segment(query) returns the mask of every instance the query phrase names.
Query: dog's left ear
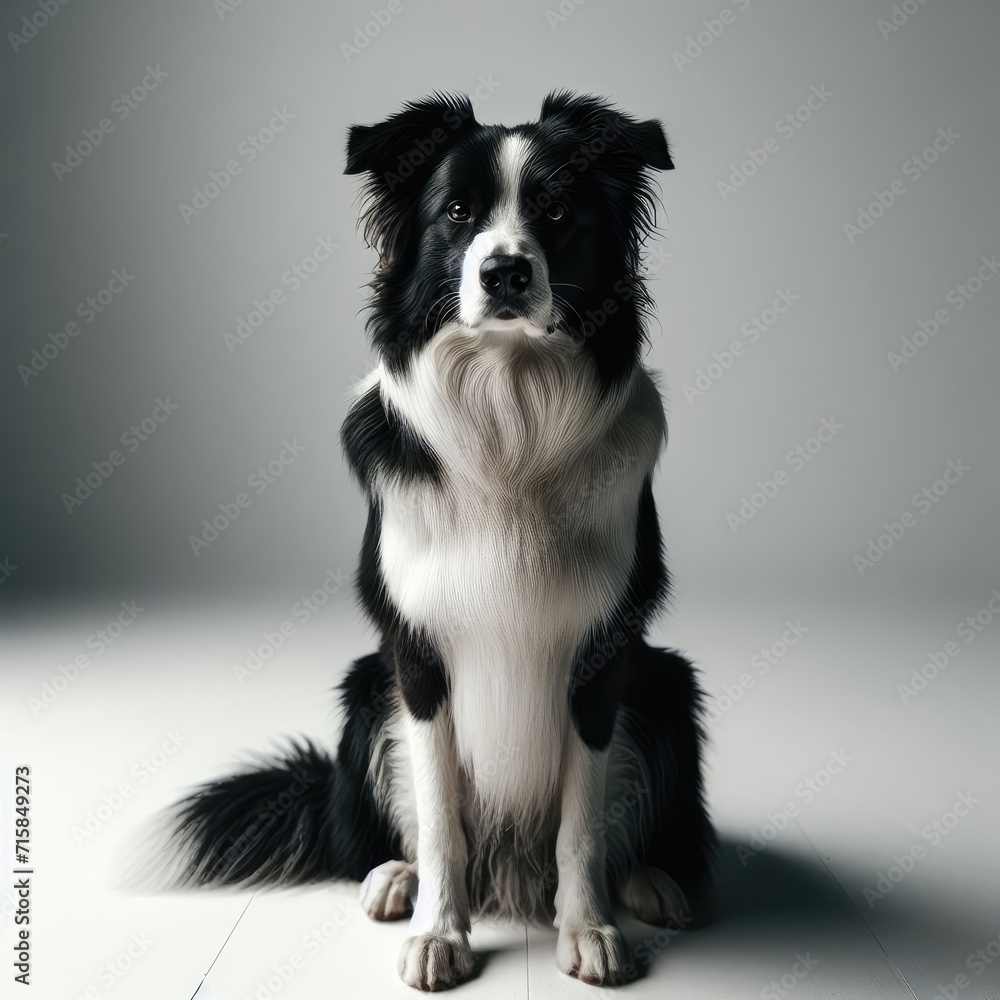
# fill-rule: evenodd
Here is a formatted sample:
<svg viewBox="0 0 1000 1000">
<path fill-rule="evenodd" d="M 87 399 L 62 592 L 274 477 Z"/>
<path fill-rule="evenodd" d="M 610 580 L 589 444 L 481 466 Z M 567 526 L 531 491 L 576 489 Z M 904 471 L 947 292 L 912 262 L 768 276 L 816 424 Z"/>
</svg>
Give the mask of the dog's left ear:
<svg viewBox="0 0 1000 1000">
<path fill-rule="evenodd" d="M 656 120 L 640 121 L 619 111 L 605 99 L 589 95 L 576 95 L 568 91 L 556 91 L 548 95 L 543 103 L 540 119 L 563 118 L 569 126 L 586 137 L 587 144 L 598 148 L 597 143 L 602 142 L 612 151 L 631 160 L 636 167 L 647 167 L 658 170 L 674 169 L 662 123 Z"/>
</svg>

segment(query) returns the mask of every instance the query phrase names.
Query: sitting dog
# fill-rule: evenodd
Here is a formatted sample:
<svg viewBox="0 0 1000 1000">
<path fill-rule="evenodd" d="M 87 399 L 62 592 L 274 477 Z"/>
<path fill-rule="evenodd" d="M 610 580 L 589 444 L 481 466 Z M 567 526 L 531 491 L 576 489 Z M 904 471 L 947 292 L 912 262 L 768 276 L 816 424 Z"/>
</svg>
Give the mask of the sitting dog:
<svg viewBox="0 0 1000 1000">
<path fill-rule="evenodd" d="M 639 357 L 651 300 L 642 280 L 641 250 L 656 219 L 650 172 L 674 167 L 660 122 L 635 120 L 599 98 L 557 92 L 545 99 L 538 122 L 510 127 L 479 124 L 467 98 L 438 94 L 411 104 L 381 123 L 349 129 L 346 173 L 365 175 L 364 235 L 378 253 L 367 328 L 380 363 L 358 388 L 341 432 L 344 451 L 369 505 L 357 583 L 362 607 L 381 635 L 380 648 L 353 663 L 340 689 L 345 723 L 335 759 L 305 740 L 242 772 L 198 787 L 173 811 L 171 828 L 186 884 L 306 883 L 335 878 L 361 879 L 363 906 L 376 921 L 413 916 L 398 967 L 405 983 L 427 991 L 455 986 L 471 974 L 470 916 L 555 922 L 557 967 L 589 984 L 619 984 L 637 972 L 611 908 L 616 898 L 643 922 L 686 927 L 699 919 L 716 842 L 701 794 L 699 690 L 689 663 L 676 652 L 647 646 L 643 634 L 669 594 L 651 479 L 667 431 L 660 395 Z"/>
</svg>

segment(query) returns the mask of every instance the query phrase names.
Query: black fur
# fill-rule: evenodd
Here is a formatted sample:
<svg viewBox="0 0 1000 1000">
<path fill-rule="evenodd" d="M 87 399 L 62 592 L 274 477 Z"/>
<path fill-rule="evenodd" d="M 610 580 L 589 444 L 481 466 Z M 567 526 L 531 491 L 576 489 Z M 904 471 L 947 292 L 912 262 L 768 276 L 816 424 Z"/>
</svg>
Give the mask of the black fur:
<svg viewBox="0 0 1000 1000">
<path fill-rule="evenodd" d="M 336 760 L 309 741 L 293 742 L 285 752 L 221 779 L 203 784 L 175 807 L 172 824 L 178 846 L 187 853 L 188 865 L 178 881 L 186 885 L 229 884 L 305 884 L 337 878 L 361 879 L 379 862 L 398 855 L 398 837 L 376 808 L 367 775 L 373 734 L 389 709 L 395 684 L 392 660 L 377 652 L 356 660 L 339 690 L 344 723 Z"/>
<path fill-rule="evenodd" d="M 366 525 L 363 537 L 356 579 L 358 597 L 362 608 L 371 620 L 377 624 L 383 636 L 388 636 L 399 629 L 399 617 L 393 604 L 388 595 L 378 556 L 381 533 L 381 513 L 375 501 L 370 499 Z"/>
<path fill-rule="evenodd" d="M 639 500 L 633 564 L 627 589 L 615 610 L 588 638 L 579 650 L 570 685 L 570 701 L 571 715 L 581 737 L 588 746 L 603 750 L 610 742 L 621 694 L 631 663 L 630 651 L 639 644 L 650 621 L 661 608 L 669 593 L 669 578 L 665 565 L 661 538 L 650 481 L 647 476 Z"/>
<path fill-rule="evenodd" d="M 628 640 L 623 632 L 618 631 L 609 623 L 594 630 L 578 651 L 571 679 L 569 695 L 571 717 L 581 738 L 587 746 L 600 750 L 606 749 L 612 739 L 622 688 L 628 668 Z"/>
<path fill-rule="evenodd" d="M 651 776 L 648 802 L 643 804 L 652 812 L 652 821 L 639 857 L 643 864 L 663 869 L 680 885 L 691 905 L 692 913 L 687 915 L 692 924 L 708 918 L 707 900 L 712 864 L 717 852 L 717 839 L 705 805 L 700 754 L 706 738 L 701 722 L 701 695 L 691 664 L 676 651 L 651 647 L 644 642 L 635 644 L 630 651 L 630 668 L 622 694 L 626 729 L 643 753 Z"/>
<path fill-rule="evenodd" d="M 448 694 L 448 686 L 444 667 L 437 651 L 424 633 L 405 628 L 400 631 L 393 644 L 393 650 L 400 693 L 409 711 L 416 719 L 427 720 L 432 719 Z"/>
<path fill-rule="evenodd" d="M 423 477 L 435 482 L 440 482 L 441 470 L 439 457 L 398 417 L 393 408 L 382 400 L 379 388 L 375 386 L 359 398 L 351 407 L 341 428 L 341 442 L 349 465 L 360 484 L 368 490 L 376 469 L 404 480 Z"/>
<path fill-rule="evenodd" d="M 544 152 L 533 165 L 524 194 L 533 207 L 546 245 L 552 281 L 566 305 L 565 326 L 586 342 L 597 360 L 596 370 L 603 385 L 612 386 L 627 374 L 637 361 L 651 302 L 641 277 L 640 256 L 647 235 L 655 223 L 655 199 L 646 168 L 667 169 L 674 167 L 659 122 L 638 122 L 601 99 L 560 92 L 546 98 L 539 122 L 508 129 L 478 124 L 466 97 L 435 94 L 377 125 L 352 127 L 347 144 L 348 173 L 367 172 L 364 235 L 380 254 L 381 265 L 373 280 L 367 331 L 390 371 L 403 372 L 408 359 L 454 314 L 452 297 L 457 290 L 454 261 L 479 231 L 475 225 L 462 230 L 439 222 L 439 205 L 459 183 L 471 203 L 489 204 L 497 194 L 496 150 L 501 139 L 511 131 L 534 139 Z M 542 210 L 547 200 L 571 200 L 586 225 L 561 230 L 546 226 Z M 450 252 L 422 253 L 421 246 L 430 238 Z M 614 304 L 613 314 L 601 308 L 608 300 Z"/>
</svg>

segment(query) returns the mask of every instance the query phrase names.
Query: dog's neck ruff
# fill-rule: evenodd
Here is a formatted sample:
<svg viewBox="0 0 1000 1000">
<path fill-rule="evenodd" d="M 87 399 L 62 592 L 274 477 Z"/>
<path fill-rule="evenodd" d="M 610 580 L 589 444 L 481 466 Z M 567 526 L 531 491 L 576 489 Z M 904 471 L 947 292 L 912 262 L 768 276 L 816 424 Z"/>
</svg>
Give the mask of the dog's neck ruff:
<svg viewBox="0 0 1000 1000">
<path fill-rule="evenodd" d="M 648 374 L 639 367 L 617 387 L 601 392 L 592 357 L 581 342 L 558 330 L 541 338 L 521 329 L 471 329 L 457 324 L 444 327 L 411 361 L 406 371 L 395 375 L 382 365 L 378 374 L 383 396 L 441 459 L 449 476 L 463 478 L 468 475 L 498 477 L 509 488 L 526 485 L 558 472 L 567 472 L 610 435 L 626 446 L 638 465 L 651 469 L 664 436 L 662 410 Z M 615 432 L 624 421 L 641 440 L 623 440 Z"/>
</svg>

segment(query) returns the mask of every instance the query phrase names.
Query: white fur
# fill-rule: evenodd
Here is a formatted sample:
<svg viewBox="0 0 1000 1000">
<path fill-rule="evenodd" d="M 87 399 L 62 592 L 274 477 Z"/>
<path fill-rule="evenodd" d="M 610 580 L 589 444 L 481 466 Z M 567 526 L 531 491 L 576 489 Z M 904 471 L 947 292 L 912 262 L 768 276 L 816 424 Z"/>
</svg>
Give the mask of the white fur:
<svg viewBox="0 0 1000 1000">
<path fill-rule="evenodd" d="M 471 968 L 472 957 L 467 935 L 470 928 L 469 903 L 465 880 L 467 848 L 461 817 L 458 770 L 450 722 L 446 713 L 439 712 L 431 721 L 420 721 L 406 713 L 406 730 L 416 796 L 419 879 L 417 898 L 410 924 L 413 935 L 404 943 L 399 962 L 400 975 L 407 984 L 419 989 L 433 990 L 465 980 Z"/>
<path fill-rule="evenodd" d="M 572 821 L 572 836 L 604 814 L 604 775 L 583 793 L 565 782 L 580 770 L 581 743 L 569 718 L 567 694 L 573 657 L 592 623 L 607 615 L 621 597 L 632 565 L 639 491 L 657 459 L 664 433 L 662 406 L 650 375 L 639 367 L 621 388 L 601 397 L 589 353 L 558 331 L 538 340 L 521 331 L 474 331 L 454 325 L 440 330 L 400 376 L 380 368 L 378 378 L 382 396 L 442 459 L 442 483 L 380 479 L 377 487 L 382 517 L 380 563 L 389 595 L 407 623 L 424 629 L 441 654 L 450 684 L 449 701 L 431 723 L 415 723 L 402 709 L 392 713 L 377 741 L 373 776 L 401 831 L 406 858 L 418 858 L 420 886 L 412 925 L 416 936 L 444 932 L 455 943 L 470 906 L 455 888 L 458 859 L 464 865 L 468 829 L 470 871 L 478 910 L 505 917 L 542 912 L 556 878 L 550 867 L 561 816 L 581 796 Z M 574 935 L 605 915 L 575 898 L 593 878 L 605 882 L 592 854 L 584 869 L 566 871 Z M 610 752 L 615 775 L 633 774 L 634 760 L 618 734 Z M 621 860 L 634 829 L 621 824 L 613 833 Z M 583 949 L 606 954 L 585 935 Z M 438 800 L 443 795 L 459 808 L 450 812 Z M 591 955 L 585 968 L 602 963 Z"/>
<path fill-rule="evenodd" d="M 459 778 L 450 723 L 445 713 L 439 712 L 431 721 L 422 721 L 405 714 L 407 738 L 414 778 L 418 827 L 417 854 L 419 861 L 419 889 L 410 927 L 417 933 L 463 934 L 471 928 L 465 881 L 467 851 L 461 820 Z"/>
<path fill-rule="evenodd" d="M 665 425 L 659 394 L 646 370 L 638 366 L 619 388 L 601 393 L 590 354 L 578 340 L 554 328 L 545 255 L 521 220 L 520 188 L 531 145 L 516 135 L 505 140 L 500 160 L 501 190 L 486 230 L 475 237 L 463 263 L 459 322 L 440 329 L 398 375 L 382 365 L 362 386 L 379 385 L 382 397 L 441 460 L 441 482 L 380 475 L 373 485 L 381 515 L 380 566 L 388 595 L 406 623 L 424 632 L 442 657 L 450 696 L 430 722 L 419 722 L 397 704 L 376 737 L 372 766 L 376 792 L 399 828 L 405 857 L 419 864 L 417 900 L 399 967 L 405 982 L 427 989 L 451 985 L 469 973 L 467 933 L 471 909 L 507 918 L 547 913 L 558 876 L 559 964 L 585 979 L 609 983 L 620 979 L 624 948 L 608 902 L 604 813 L 609 769 L 614 781 L 638 771 L 619 724 L 611 748 L 595 753 L 584 746 L 569 717 L 568 692 L 574 656 L 594 624 L 607 618 L 622 598 L 632 569 L 639 496 L 664 441 Z M 491 319 L 479 278 L 482 261 L 496 253 L 525 256 L 534 268 L 526 320 Z M 637 826 L 621 825 L 613 833 L 615 879 L 624 882 Z M 466 864 L 474 898 L 466 891 Z"/>
<path fill-rule="evenodd" d="M 604 823 L 594 821 L 603 814 L 609 752 L 588 749 L 574 730 L 566 744 L 561 805 L 561 819 L 556 849 L 558 869 L 558 889 L 556 895 L 556 925 L 559 929 L 556 951 L 557 964 L 563 972 L 591 983 L 616 984 L 625 983 L 626 950 L 624 940 L 616 924 L 609 897 L 606 873 L 606 844 Z"/>
<path fill-rule="evenodd" d="M 543 337 L 552 322 L 553 299 L 549 283 L 546 257 L 536 238 L 524 223 L 520 194 L 522 177 L 532 155 L 531 143 L 521 135 L 509 135 L 503 142 L 498 160 L 500 190 L 488 222 L 488 228 L 475 236 L 464 257 L 459 292 L 460 320 L 467 329 L 522 331 L 530 336 Z M 487 314 L 491 300 L 480 284 L 480 267 L 485 259 L 500 254 L 523 257 L 531 263 L 533 275 L 530 289 L 526 294 L 526 305 L 530 314 L 527 320 L 502 320 Z"/>
<path fill-rule="evenodd" d="M 507 815 L 525 824 L 542 818 L 557 792 L 568 721 L 566 698 L 573 655 L 592 623 L 607 615 L 621 596 L 631 568 L 639 492 L 658 455 L 664 423 L 658 396 L 647 374 L 639 368 L 624 388 L 599 402 L 589 357 L 567 338 L 541 341 L 499 333 L 474 335 L 454 326 L 438 333 L 401 378 L 383 372 L 382 394 L 444 461 L 444 483 L 383 484 L 381 564 L 389 595 L 408 623 L 424 628 L 443 657 L 449 677 L 458 757 L 471 777 L 476 796 L 495 820 Z"/>
<path fill-rule="evenodd" d="M 396 920 L 406 915 L 410 907 L 410 897 L 416 882 L 416 868 L 414 864 L 392 859 L 370 871 L 360 887 L 360 898 L 362 906 L 370 917 L 375 920 Z"/>
</svg>

